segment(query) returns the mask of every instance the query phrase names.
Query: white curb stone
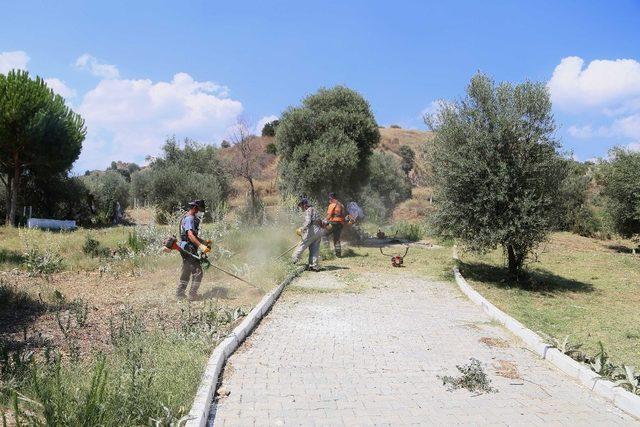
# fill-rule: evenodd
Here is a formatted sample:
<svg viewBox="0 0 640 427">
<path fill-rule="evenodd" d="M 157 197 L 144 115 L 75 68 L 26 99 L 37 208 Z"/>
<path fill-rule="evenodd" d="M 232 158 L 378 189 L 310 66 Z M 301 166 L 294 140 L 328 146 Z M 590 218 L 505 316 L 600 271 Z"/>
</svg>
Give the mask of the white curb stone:
<svg viewBox="0 0 640 427">
<path fill-rule="evenodd" d="M 598 395 L 614 403 L 617 407 L 631 415 L 640 418 L 640 397 L 616 385 L 610 381 L 602 377 L 583 364 L 574 360 L 543 341 L 539 335 L 527 328 L 519 322 L 493 305 L 469 285 L 455 266 L 453 270 L 457 285 L 464 294 L 475 303 L 481 306 L 485 312 L 494 320 L 500 323 L 525 342 L 528 348 L 550 362 L 564 373 L 579 381 Z M 454 259 L 458 260 L 456 250 L 454 246 Z"/>
<path fill-rule="evenodd" d="M 186 427 L 204 427 L 207 421 L 219 376 L 226 361 L 250 333 L 262 318 L 271 308 L 287 284 L 304 271 L 306 267 L 300 267 L 292 273 L 272 291 L 266 295 L 262 299 L 236 328 L 222 341 L 214 349 L 208 361 L 188 417 Z"/>
</svg>

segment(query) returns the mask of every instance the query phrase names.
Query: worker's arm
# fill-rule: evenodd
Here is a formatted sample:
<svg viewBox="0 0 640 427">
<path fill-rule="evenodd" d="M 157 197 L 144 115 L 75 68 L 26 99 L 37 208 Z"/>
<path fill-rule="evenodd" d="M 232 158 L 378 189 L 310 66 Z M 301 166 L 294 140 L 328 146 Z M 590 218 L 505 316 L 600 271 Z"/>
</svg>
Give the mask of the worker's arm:
<svg viewBox="0 0 640 427">
<path fill-rule="evenodd" d="M 204 245 L 202 241 L 194 234 L 192 230 L 188 230 L 187 232 L 187 236 L 191 243 L 193 243 L 200 251 L 205 253 L 210 251 L 210 249 L 208 246 Z"/>
<path fill-rule="evenodd" d="M 192 230 L 188 230 L 187 233 L 188 238 L 190 242 L 194 244 L 197 248 L 201 243 L 200 239 L 198 239 L 197 235 L 196 237 Z"/>
</svg>

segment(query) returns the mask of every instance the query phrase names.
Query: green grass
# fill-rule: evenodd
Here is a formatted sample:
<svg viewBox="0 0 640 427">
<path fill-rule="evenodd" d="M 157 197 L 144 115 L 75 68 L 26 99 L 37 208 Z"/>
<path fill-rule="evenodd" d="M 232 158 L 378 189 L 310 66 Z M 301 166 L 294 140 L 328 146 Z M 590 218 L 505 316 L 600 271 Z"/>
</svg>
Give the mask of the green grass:
<svg viewBox="0 0 640 427">
<path fill-rule="evenodd" d="M 562 339 L 569 334 L 573 342 L 584 343 L 586 352 L 590 355 L 597 353 L 598 341 L 602 342 L 614 362 L 640 366 L 640 257 L 627 253 L 625 242 L 601 241 L 566 233 L 556 233 L 539 256 L 538 262 L 529 264 L 529 276 L 524 283 L 514 283 L 508 276 L 505 270 L 502 252 L 498 250 L 483 256 L 466 253 L 461 255 L 461 271 L 474 288 L 496 305 L 532 329 Z"/>
<path fill-rule="evenodd" d="M 0 287 L 0 319 L 21 318 L 31 338 L 39 333 L 59 338 L 36 345 L 15 334 L 0 339 L 0 412 L 7 411 L 9 420 L 15 420 L 16 412 L 23 423 L 45 423 L 53 425 L 147 425 L 153 420 L 161 420 L 165 425 L 188 412 L 203 369 L 211 350 L 234 324 L 230 314 L 239 306 L 246 312 L 294 268 L 286 260 L 274 261 L 275 257 L 292 245 L 296 238 L 287 225 L 274 224 L 261 227 L 239 227 L 235 224 L 216 223 L 203 225 L 201 237 L 213 239 L 212 263 L 255 283 L 256 289 L 212 269 L 206 271 L 201 291 L 209 300 L 189 304 L 176 302 L 173 296 L 180 260 L 178 253 L 161 254 L 159 241 L 165 235 L 175 233 L 175 227 L 118 227 L 95 230 L 81 229 L 71 233 L 58 233 L 36 230 L 0 228 L 0 270 L 26 269 L 22 254 L 30 248 L 62 255 L 64 272 L 52 274 L 51 285 L 37 277 L 20 276 L 16 283 L 8 282 Z M 79 327 L 73 320 L 68 338 L 62 338 L 54 319 L 56 310 L 75 319 L 50 298 L 55 288 L 70 301 L 81 295 L 90 305 L 89 328 Z M 82 250 L 89 235 L 102 246 L 113 250 L 124 245 L 132 250 L 121 256 L 104 258 Z M 112 323 L 119 339 L 109 338 L 108 331 L 96 336 L 86 331 L 106 322 Z M 147 247 L 129 237 L 134 233 L 153 238 Z M 61 356 L 61 363 L 45 363 L 46 354 Z M 113 268 L 104 276 L 95 274 L 106 262 Z M 78 357 L 73 348 L 83 348 Z M 7 329 L 14 329 L 11 323 L 6 323 Z M 118 307 L 128 307 L 124 313 Z M 75 271 L 87 272 L 76 276 Z M 89 342 L 97 337 L 100 342 Z"/>
</svg>

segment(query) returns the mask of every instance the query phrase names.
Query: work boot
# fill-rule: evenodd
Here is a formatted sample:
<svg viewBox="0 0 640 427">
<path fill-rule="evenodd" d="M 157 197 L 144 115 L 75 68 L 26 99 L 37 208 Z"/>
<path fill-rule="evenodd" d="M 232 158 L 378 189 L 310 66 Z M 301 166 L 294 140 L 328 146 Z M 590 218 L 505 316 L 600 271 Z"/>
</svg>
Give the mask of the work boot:
<svg viewBox="0 0 640 427">
<path fill-rule="evenodd" d="M 183 280 L 179 281 L 178 287 L 176 291 L 176 297 L 179 299 L 184 299 L 186 296 L 185 292 L 188 285 L 188 281 L 181 281 Z"/>
<path fill-rule="evenodd" d="M 341 245 L 342 244 L 338 243 L 334 245 L 334 251 L 335 255 L 337 258 L 341 258 Z"/>
<path fill-rule="evenodd" d="M 189 299 L 190 301 L 194 301 L 198 299 L 199 298 L 198 294 L 198 290 L 200 286 L 200 282 L 192 281 L 189 293 Z"/>
</svg>

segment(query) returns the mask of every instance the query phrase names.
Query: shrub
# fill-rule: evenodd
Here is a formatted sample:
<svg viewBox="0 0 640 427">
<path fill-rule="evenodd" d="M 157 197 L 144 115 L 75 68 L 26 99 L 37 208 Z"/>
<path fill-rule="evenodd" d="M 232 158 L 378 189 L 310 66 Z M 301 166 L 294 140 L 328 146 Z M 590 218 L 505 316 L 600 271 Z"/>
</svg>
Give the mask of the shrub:
<svg viewBox="0 0 640 427">
<path fill-rule="evenodd" d="M 275 143 L 270 143 L 266 146 L 265 150 L 267 154 L 276 155 L 277 155 L 277 147 Z"/>
<path fill-rule="evenodd" d="M 85 236 L 85 241 L 82 248 L 83 253 L 92 257 L 100 258 L 109 257 L 110 253 L 109 249 L 101 245 L 101 243 L 90 235 Z"/>
<path fill-rule="evenodd" d="M 606 198 L 606 208 L 612 220 L 616 231 L 627 238 L 640 233 L 640 153 L 634 152 L 620 148 L 614 148 L 610 153 L 610 160 L 604 167 L 604 184 L 603 193 Z"/>
<path fill-rule="evenodd" d="M 388 236 L 410 241 L 412 242 L 421 240 L 425 236 L 425 231 L 424 227 L 418 224 L 404 222 L 400 222 L 393 225 L 391 232 Z"/>
<path fill-rule="evenodd" d="M 170 138 L 163 148 L 163 155 L 155 160 L 149 167 L 149 178 L 148 191 L 147 202 L 155 204 L 157 209 L 163 213 L 171 213 L 184 206 L 191 200 L 200 198 L 205 199 L 209 211 L 220 204 L 225 202 L 230 192 L 230 187 L 228 177 L 218 157 L 216 148 L 211 146 L 199 144 L 191 140 L 185 140 L 182 148 L 174 138 Z M 210 215 L 206 215 L 205 219 L 211 219 Z"/>
<path fill-rule="evenodd" d="M 24 254 L 24 265 L 30 275 L 43 275 L 47 276 L 54 273 L 62 270 L 63 264 L 63 258 L 54 251 L 48 248 L 43 251 L 42 252 L 35 248 L 31 248 Z"/>
<path fill-rule="evenodd" d="M 582 206 L 574 213 L 573 222 L 571 226 L 571 231 L 576 234 L 586 237 L 596 237 L 602 230 L 602 225 L 594 213 L 592 209 L 587 206 Z"/>
<path fill-rule="evenodd" d="M 369 163 L 370 175 L 369 180 L 362 190 L 359 198 L 365 214 L 370 221 L 381 223 L 388 218 L 394 207 L 401 202 L 411 197 L 411 185 L 406 176 L 401 171 L 398 162 L 393 156 L 383 153 L 374 153 L 371 158 Z"/>
<path fill-rule="evenodd" d="M 401 129 L 401 126 L 396 124 L 393 124 L 389 126 L 390 128 L 395 129 Z"/>
<path fill-rule="evenodd" d="M 261 132 L 261 134 L 264 138 L 265 136 L 269 137 L 274 137 L 276 134 L 276 130 L 278 126 L 279 122 L 279 120 L 275 120 L 273 121 L 265 124 Z"/>
<path fill-rule="evenodd" d="M 129 184 L 126 180 L 119 172 L 112 171 L 94 173 L 81 177 L 88 190 L 94 215 L 93 222 L 100 225 L 104 225 L 113 223 L 117 204 L 119 204 L 122 212 L 127 208 L 129 201 Z"/>
</svg>

